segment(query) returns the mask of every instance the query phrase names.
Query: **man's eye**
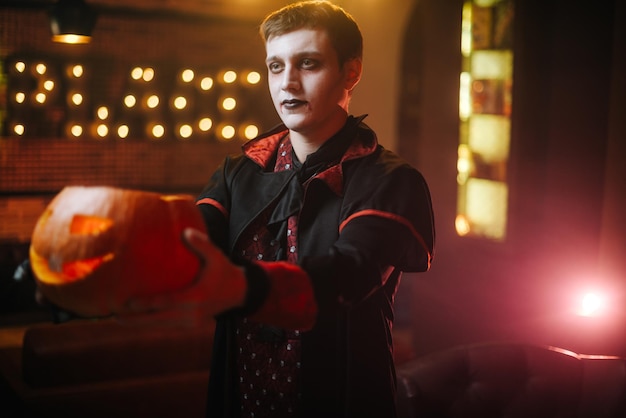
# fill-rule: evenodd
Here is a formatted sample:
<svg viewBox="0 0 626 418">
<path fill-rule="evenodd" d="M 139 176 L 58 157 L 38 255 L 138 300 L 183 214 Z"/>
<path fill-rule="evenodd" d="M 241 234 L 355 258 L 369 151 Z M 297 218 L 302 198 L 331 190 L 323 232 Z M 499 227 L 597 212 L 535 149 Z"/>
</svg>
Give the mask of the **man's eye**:
<svg viewBox="0 0 626 418">
<path fill-rule="evenodd" d="M 277 73 L 278 72 L 282 69 L 282 65 L 281 65 L 278 63 L 269 63 L 268 66 L 269 71 L 273 73 Z"/>
<path fill-rule="evenodd" d="M 303 68 L 310 69 L 314 68 L 317 64 L 316 61 L 315 61 L 311 59 L 303 59 L 301 64 Z"/>
</svg>

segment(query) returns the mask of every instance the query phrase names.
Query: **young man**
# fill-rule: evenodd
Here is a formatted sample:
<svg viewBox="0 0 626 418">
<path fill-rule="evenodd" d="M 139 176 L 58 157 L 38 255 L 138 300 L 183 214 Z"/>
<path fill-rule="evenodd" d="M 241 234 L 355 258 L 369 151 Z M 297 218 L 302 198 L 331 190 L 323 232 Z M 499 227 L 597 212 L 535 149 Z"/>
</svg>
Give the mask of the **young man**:
<svg viewBox="0 0 626 418">
<path fill-rule="evenodd" d="M 358 25 L 344 10 L 325 1 L 309 1 L 290 5 L 269 15 L 260 26 L 267 53 L 266 63 L 271 97 L 283 124 L 244 145 L 242 155 L 225 160 L 197 201 L 205 218 L 210 239 L 195 231 L 185 231 L 188 244 L 206 261 L 195 289 L 169 300 L 169 304 L 189 297 L 206 317 L 216 315 L 217 323 L 212 361 L 208 408 L 208 417 L 365 417 L 388 418 L 395 416 L 395 374 L 392 353 L 393 300 L 402 271 L 427 271 L 431 262 L 434 240 L 433 219 L 428 187 L 419 172 L 377 144 L 376 134 L 361 121 L 347 113 L 350 97 L 361 76 L 362 40 Z"/>
</svg>

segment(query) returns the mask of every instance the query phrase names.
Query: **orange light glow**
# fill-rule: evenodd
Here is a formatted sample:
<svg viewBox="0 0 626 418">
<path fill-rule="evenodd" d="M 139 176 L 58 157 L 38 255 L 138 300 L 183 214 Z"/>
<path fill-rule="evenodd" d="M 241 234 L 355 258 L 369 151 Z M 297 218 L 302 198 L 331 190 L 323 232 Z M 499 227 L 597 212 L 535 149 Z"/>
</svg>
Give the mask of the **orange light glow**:
<svg viewBox="0 0 626 418">
<path fill-rule="evenodd" d="M 455 222 L 455 227 L 457 232 L 460 236 L 464 236 L 468 234 L 471 230 L 471 227 L 469 222 L 466 216 L 462 215 L 457 215 Z"/>
<path fill-rule="evenodd" d="M 61 35 L 56 35 L 52 36 L 53 42 L 56 42 L 70 44 L 85 44 L 90 43 L 92 37 L 88 36 L 75 34 L 63 34 Z"/>
</svg>

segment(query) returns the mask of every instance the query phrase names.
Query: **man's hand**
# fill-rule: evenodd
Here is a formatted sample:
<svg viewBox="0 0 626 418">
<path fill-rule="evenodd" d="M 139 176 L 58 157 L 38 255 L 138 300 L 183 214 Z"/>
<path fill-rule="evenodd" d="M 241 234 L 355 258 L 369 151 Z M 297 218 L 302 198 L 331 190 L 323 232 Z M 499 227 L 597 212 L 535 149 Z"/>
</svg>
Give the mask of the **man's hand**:
<svg viewBox="0 0 626 418">
<path fill-rule="evenodd" d="M 137 299 L 130 301 L 127 311 L 116 315 L 122 323 L 139 324 L 201 326 L 212 322 L 215 315 L 230 309 L 243 306 L 246 297 L 247 283 L 243 269 L 233 264 L 223 252 L 210 241 L 206 234 L 194 229 L 188 228 L 183 233 L 183 239 L 189 249 L 198 255 L 202 262 L 198 275 L 191 285 L 177 292 L 160 295 L 148 298 Z"/>
</svg>

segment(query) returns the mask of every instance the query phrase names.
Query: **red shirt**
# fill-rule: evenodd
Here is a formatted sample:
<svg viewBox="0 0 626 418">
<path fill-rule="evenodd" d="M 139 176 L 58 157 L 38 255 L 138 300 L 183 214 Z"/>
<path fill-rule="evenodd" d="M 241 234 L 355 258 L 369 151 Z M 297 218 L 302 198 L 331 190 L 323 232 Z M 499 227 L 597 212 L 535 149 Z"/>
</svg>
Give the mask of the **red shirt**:
<svg viewBox="0 0 626 418">
<path fill-rule="evenodd" d="M 299 378 L 301 347 L 300 332 L 296 330 L 285 330 L 252 321 L 246 318 L 239 322 L 236 332 L 237 336 L 240 400 L 243 417 L 294 417 L 296 413 L 300 397 Z M 288 218 L 286 231 L 278 228 L 285 236 L 274 237 L 267 223 L 275 206 L 270 206 L 250 224 L 239 241 L 238 251 L 244 258 L 255 261 L 284 259 L 295 264 L 297 260 L 297 212 Z M 275 172 L 294 169 L 292 147 L 288 135 L 280 144 L 274 170 Z"/>
</svg>

